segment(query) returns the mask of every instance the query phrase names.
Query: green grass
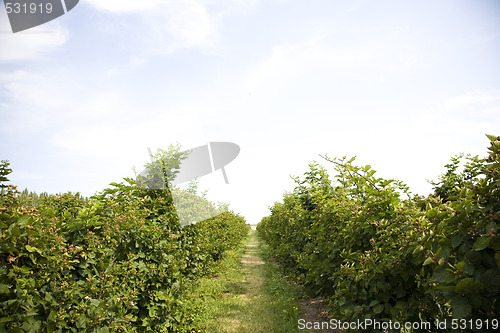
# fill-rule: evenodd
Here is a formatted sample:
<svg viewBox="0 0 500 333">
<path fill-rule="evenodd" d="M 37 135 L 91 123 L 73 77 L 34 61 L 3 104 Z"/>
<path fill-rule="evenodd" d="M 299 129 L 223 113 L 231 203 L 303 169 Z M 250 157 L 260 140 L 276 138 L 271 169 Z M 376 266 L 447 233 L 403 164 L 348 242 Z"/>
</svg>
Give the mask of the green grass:
<svg viewBox="0 0 500 333">
<path fill-rule="evenodd" d="M 281 332 L 285 333 L 302 332 L 297 327 L 299 312 L 298 300 L 300 291 L 287 283 L 278 270 L 269 259 L 262 261 L 262 257 L 269 258 L 266 254 L 266 249 L 258 243 L 255 231 L 251 231 L 248 238 L 240 249 L 230 252 L 220 263 L 218 277 L 202 278 L 191 294 L 187 305 L 191 307 L 194 312 L 195 325 L 191 327 L 191 332 L 247 332 L 258 333 Z"/>
</svg>

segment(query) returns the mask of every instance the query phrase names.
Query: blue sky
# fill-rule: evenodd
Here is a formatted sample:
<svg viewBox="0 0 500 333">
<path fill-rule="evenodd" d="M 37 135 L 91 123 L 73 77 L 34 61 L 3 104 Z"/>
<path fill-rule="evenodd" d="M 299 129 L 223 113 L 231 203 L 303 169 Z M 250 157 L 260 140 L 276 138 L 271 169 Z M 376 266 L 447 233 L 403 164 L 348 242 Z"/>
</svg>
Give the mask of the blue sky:
<svg viewBox="0 0 500 333">
<path fill-rule="evenodd" d="M 488 141 L 484 134 L 500 134 L 500 2 L 493 0 L 408 1 L 190 0 L 180 1 L 83 0 L 69 13 L 47 24 L 16 34 L 11 34 L 5 9 L 0 8 L 0 157 L 9 160 L 14 171 L 10 178 L 19 188 L 52 193 L 70 191 L 91 195 L 113 182 L 132 176 L 134 166 L 139 170 L 149 160 L 147 148 L 163 148 L 178 141 L 185 149 L 203 145 L 208 141 L 227 141 L 236 143 L 242 148 L 239 157 L 226 167 L 230 185 L 224 184 L 222 174 L 217 172 L 200 179 L 202 189 L 208 188 L 211 199 L 228 202 L 252 224 L 268 214 L 268 207 L 294 187 L 290 175 L 302 175 L 313 160 L 321 160 L 318 154 L 357 156 L 358 164 L 369 164 L 383 177 L 399 179 L 407 183 L 414 193 L 427 194 L 432 189 L 425 179 L 436 179 L 451 156 L 461 152 L 485 155 Z"/>
</svg>

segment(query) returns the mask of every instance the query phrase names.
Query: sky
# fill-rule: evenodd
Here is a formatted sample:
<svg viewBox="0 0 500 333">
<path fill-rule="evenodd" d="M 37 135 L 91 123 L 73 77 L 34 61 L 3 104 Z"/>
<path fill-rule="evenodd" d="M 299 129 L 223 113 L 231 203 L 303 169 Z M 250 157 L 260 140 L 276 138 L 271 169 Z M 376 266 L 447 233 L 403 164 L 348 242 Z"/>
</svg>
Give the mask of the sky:
<svg viewBox="0 0 500 333">
<path fill-rule="evenodd" d="M 9 177 L 12 184 L 37 192 L 60 193 L 70 191 L 90 196 L 127 177 L 134 177 L 134 168 L 140 172 L 149 160 L 148 146 L 154 151 L 178 142 L 186 150 L 214 141 L 234 142 L 241 147 L 240 155 L 224 168 L 230 184 L 225 184 L 221 170 L 200 178 L 200 189 L 207 189 L 210 200 L 228 203 L 252 225 L 271 213 L 268 208 L 294 188 L 293 176 L 301 176 L 313 161 L 319 162 L 334 174 L 333 166 L 318 155 L 325 154 L 331 157 L 355 156 L 358 165 L 370 164 L 380 177 L 404 181 L 413 193 L 427 195 L 433 190 L 427 180 L 436 180 L 452 156 L 462 152 L 485 157 L 489 143 L 485 134 L 500 135 L 500 2 L 495 0 L 384 0 L 378 1 L 348 0 L 142 0 L 82 0 L 72 11 L 48 23 L 13 35 L 4 6 L 0 7 L 0 159 L 10 161 L 13 172 Z"/>
</svg>

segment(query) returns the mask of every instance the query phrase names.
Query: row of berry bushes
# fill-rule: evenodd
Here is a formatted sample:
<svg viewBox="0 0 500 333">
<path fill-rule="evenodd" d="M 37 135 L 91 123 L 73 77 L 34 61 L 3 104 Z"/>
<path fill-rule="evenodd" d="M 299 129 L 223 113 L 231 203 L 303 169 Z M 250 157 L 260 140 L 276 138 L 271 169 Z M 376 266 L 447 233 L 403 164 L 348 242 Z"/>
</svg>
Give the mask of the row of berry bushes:
<svg viewBox="0 0 500 333">
<path fill-rule="evenodd" d="M 399 181 L 377 178 L 370 166 L 360 167 L 352 164 L 353 160 L 324 158 L 335 165 L 336 181 L 332 183 L 325 168 L 313 163 L 303 179 L 295 178 L 297 185 L 293 192 L 285 195 L 283 201 L 272 205 L 271 215 L 264 218 L 258 225 L 259 236 L 271 247 L 284 270 L 293 278 L 328 298 L 333 318 L 349 322 L 366 319 L 404 323 L 429 322 L 434 325 L 428 331 L 436 331 L 435 320 L 446 321 L 448 329 L 462 327 L 466 331 L 484 331 L 499 326 L 500 310 L 500 240 L 497 234 L 500 221 L 500 137 L 488 136 L 491 141 L 489 156 L 484 159 L 463 155 L 455 158 L 446 166 L 447 170 L 434 185 L 434 193 L 425 198 L 411 195 L 405 185 Z"/>
<path fill-rule="evenodd" d="M 201 276 L 211 273 L 215 262 L 221 258 L 226 250 L 236 247 L 249 232 L 243 218 L 228 211 L 207 220 L 184 227 L 180 225 L 168 190 L 152 190 L 139 187 L 131 178 L 125 183 L 117 184 L 90 199 L 85 199 L 77 194 L 44 195 L 39 198 L 20 196 L 14 186 L 3 185 L 0 201 L 0 332 L 188 332 L 193 314 L 188 312 L 183 296 L 187 286 Z M 5 160 L 1 168 L 3 180 L 10 170 Z"/>
</svg>

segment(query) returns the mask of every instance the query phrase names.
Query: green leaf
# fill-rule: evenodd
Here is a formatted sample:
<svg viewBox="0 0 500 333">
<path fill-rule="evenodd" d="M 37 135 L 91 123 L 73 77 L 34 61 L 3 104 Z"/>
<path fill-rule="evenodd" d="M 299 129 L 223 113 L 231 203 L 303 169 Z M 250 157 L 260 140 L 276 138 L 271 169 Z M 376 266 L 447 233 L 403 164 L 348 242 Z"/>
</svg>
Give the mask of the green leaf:
<svg viewBox="0 0 500 333">
<path fill-rule="evenodd" d="M 97 299 L 92 299 L 91 298 L 90 303 L 93 307 L 98 308 L 101 303 L 102 302 Z"/>
<path fill-rule="evenodd" d="M 486 134 L 486 135 L 491 142 L 492 140 L 492 142 L 497 140 L 497 136 Z"/>
<path fill-rule="evenodd" d="M 465 291 L 467 289 L 471 286 L 474 281 L 474 279 L 472 278 L 464 278 L 459 281 L 456 286 L 456 291 L 459 292 Z"/>
<path fill-rule="evenodd" d="M 151 317 L 155 317 L 157 313 L 156 310 L 157 312 L 157 307 L 155 306 L 149 306 L 149 316 Z"/>
<path fill-rule="evenodd" d="M 166 300 L 167 298 L 167 297 L 163 291 L 157 291 L 156 295 L 159 300 Z"/>
<path fill-rule="evenodd" d="M 482 276 L 482 280 L 488 287 L 492 289 L 497 290 L 500 288 L 500 274 L 498 274 L 498 270 L 497 270 L 493 268 L 485 271 Z"/>
<path fill-rule="evenodd" d="M 374 313 L 378 314 L 382 312 L 384 308 L 384 305 L 383 304 L 380 304 L 376 305 L 373 309 Z"/>
<path fill-rule="evenodd" d="M 418 246 L 413 250 L 412 254 L 414 254 L 422 252 L 425 248 L 422 246 Z"/>
<path fill-rule="evenodd" d="M 474 275 L 475 269 L 475 268 L 474 264 L 470 263 L 471 262 L 466 262 L 464 267 L 463 268 L 463 274 L 471 276 Z M 474 251 L 472 251 L 475 253 L 478 253 Z"/>
<path fill-rule="evenodd" d="M 471 306 L 468 301 L 467 298 L 457 295 L 453 297 L 452 296 L 450 304 L 452 309 L 453 318 L 460 319 L 467 317 L 471 312 Z"/>
<path fill-rule="evenodd" d="M 428 210 L 426 214 L 427 218 L 432 219 L 430 218 L 435 218 L 438 214 L 438 208 L 433 208 L 429 210 Z"/>
<path fill-rule="evenodd" d="M 452 278 L 451 280 L 453 280 L 453 274 L 446 270 L 441 268 L 433 272 L 433 279 L 434 279 L 441 283 L 445 283 L 450 282 L 450 277 Z"/>
<path fill-rule="evenodd" d="M 57 310 L 56 309 L 52 309 L 51 308 L 50 313 L 47 319 L 50 321 L 56 321 L 57 314 Z"/>
<path fill-rule="evenodd" d="M 10 289 L 9 289 L 8 285 L 4 284 L 0 284 L 0 294 L 6 294 L 10 293 Z"/>
<path fill-rule="evenodd" d="M 13 320 L 12 318 L 8 317 L 2 317 L 4 318 L 0 318 L 0 323 L 9 322 Z"/>
<path fill-rule="evenodd" d="M 16 226 L 14 226 L 11 230 L 11 232 L 10 230 L 11 235 L 18 237 L 22 234 L 21 233 L 20 229 Z"/>
<path fill-rule="evenodd" d="M 455 248 L 461 244 L 463 240 L 463 234 L 459 233 L 457 233 L 451 237 L 451 244 L 453 248 Z"/>
<path fill-rule="evenodd" d="M 475 265 L 479 264 L 481 260 L 481 256 L 478 252 L 471 250 L 466 253 L 466 257 L 470 262 L 471 264 Z"/>
<path fill-rule="evenodd" d="M 456 269 L 461 271 L 462 270 L 463 270 L 465 266 L 465 262 L 463 261 L 460 262 L 455 265 L 455 267 Z"/>
<path fill-rule="evenodd" d="M 489 244 L 491 239 L 492 238 L 486 235 L 484 235 L 477 239 L 472 248 L 477 251 L 478 251 L 485 249 Z"/>
<path fill-rule="evenodd" d="M 424 261 L 423 266 L 425 266 L 431 264 L 433 261 L 434 260 L 430 257 L 429 257 Z"/>
<path fill-rule="evenodd" d="M 469 293 L 467 296 L 468 299 L 472 307 L 473 308 L 475 309 L 480 307 L 482 302 L 482 297 L 481 293 Z"/>
<path fill-rule="evenodd" d="M 486 227 L 486 233 L 490 233 L 491 232 L 496 233 L 497 231 L 497 226 L 495 222 L 491 221 Z"/>
<path fill-rule="evenodd" d="M 40 254 L 42 254 L 42 253 L 38 248 L 28 245 L 25 246 L 25 247 L 28 252 L 36 252 Z"/>
</svg>

